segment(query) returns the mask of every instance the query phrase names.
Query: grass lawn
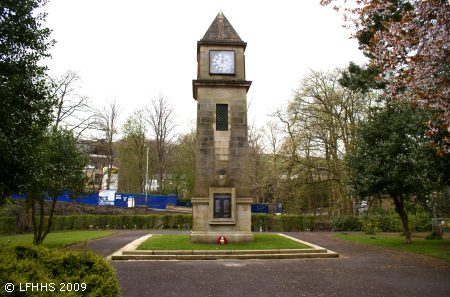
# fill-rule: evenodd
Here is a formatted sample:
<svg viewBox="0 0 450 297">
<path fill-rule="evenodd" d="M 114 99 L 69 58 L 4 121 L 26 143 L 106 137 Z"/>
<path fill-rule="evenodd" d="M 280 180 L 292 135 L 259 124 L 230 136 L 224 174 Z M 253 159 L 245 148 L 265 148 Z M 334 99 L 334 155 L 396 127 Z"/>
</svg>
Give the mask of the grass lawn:
<svg viewBox="0 0 450 297">
<path fill-rule="evenodd" d="M 49 233 L 43 241 L 43 245 L 50 247 L 56 248 L 63 247 L 76 243 L 82 242 L 102 237 L 109 235 L 115 234 L 117 232 L 103 231 L 80 231 L 76 232 L 71 232 Z M 24 234 L 26 235 L 4 236 L 0 237 L 0 244 L 14 243 L 19 241 L 26 242 L 33 242 L 33 234 Z"/>
<path fill-rule="evenodd" d="M 403 237 L 397 237 L 374 235 L 332 235 L 331 237 L 362 243 L 386 247 L 395 248 L 415 253 L 429 255 L 437 258 L 444 259 L 450 261 L 450 239 L 435 239 L 434 240 L 418 239 L 414 238 L 411 240 L 412 244 L 404 244 L 405 238 Z"/>
<path fill-rule="evenodd" d="M 190 243 L 190 234 L 169 234 L 165 235 L 159 234 L 155 234 L 140 245 L 136 250 L 253 250 L 276 249 L 300 249 L 311 248 L 311 247 L 276 234 L 254 234 L 254 243 L 244 243 L 216 244 Z"/>
</svg>

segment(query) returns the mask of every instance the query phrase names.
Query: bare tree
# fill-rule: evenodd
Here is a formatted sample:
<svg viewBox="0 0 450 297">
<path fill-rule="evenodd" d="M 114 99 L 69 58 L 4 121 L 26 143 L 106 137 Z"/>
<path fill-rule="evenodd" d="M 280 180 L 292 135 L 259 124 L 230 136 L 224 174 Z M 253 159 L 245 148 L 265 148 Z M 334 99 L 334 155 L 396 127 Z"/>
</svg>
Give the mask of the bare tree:
<svg viewBox="0 0 450 297">
<path fill-rule="evenodd" d="M 57 127 L 63 125 L 69 130 L 73 132 L 77 139 L 78 139 L 81 134 L 88 129 L 93 128 L 94 121 L 92 120 L 93 110 L 90 104 L 88 97 L 79 93 L 81 86 L 81 78 L 78 73 L 72 70 L 68 70 L 58 78 L 50 78 L 53 85 L 53 96 L 57 101 L 55 113 L 55 126 Z"/>
<path fill-rule="evenodd" d="M 159 193 L 162 193 L 164 175 L 166 172 L 169 154 L 175 141 L 174 127 L 176 127 L 174 115 L 174 110 L 162 93 L 159 93 L 145 108 L 146 118 L 150 126 L 150 131 L 155 139 L 158 164 L 158 173 Z"/>
<path fill-rule="evenodd" d="M 115 98 L 109 100 L 106 105 L 105 105 L 96 111 L 95 119 L 95 125 L 98 130 L 101 131 L 101 136 L 97 139 L 105 146 L 104 150 L 106 154 L 108 173 L 106 181 L 107 182 L 106 189 L 108 190 L 110 189 L 112 169 L 114 161 L 116 155 L 113 148 L 114 141 L 117 136 L 118 132 L 119 124 L 118 119 L 122 110 L 120 106 L 117 103 Z"/>
</svg>

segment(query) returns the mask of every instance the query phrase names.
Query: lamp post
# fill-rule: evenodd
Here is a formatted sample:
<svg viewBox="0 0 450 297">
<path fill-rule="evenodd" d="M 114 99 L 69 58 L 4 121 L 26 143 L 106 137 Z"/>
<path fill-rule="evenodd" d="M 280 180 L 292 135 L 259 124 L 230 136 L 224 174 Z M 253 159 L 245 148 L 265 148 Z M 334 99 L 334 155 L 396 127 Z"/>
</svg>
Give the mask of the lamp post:
<svg viewBox="0 0 450 297">
<path fill-rule="evenodd" d="M 148 160 L 149 148 L 146 144 L 147 150 L 147 157 L 146 174 L 145 191 L 145 203 L 148 207 L 147 202 L 147 196 L 148 180 Z"/>
</svg>

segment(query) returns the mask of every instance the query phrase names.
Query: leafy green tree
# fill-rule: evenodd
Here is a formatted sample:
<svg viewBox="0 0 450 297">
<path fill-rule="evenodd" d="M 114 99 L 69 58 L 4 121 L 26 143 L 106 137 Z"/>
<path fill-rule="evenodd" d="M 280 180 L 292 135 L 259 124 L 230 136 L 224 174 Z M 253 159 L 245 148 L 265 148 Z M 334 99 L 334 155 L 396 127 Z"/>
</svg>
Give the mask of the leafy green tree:
<svg viewBox="0 0 450 297">
<path fill-rule="evenodd" d="M 34 243 L 39 244 L 42 242 L 50 231 L 57 198 L 67 190 L 71 191 L 70 198 L 75 199 L 85 193 L 87 184 L 89 179 L 85 172 L 85 168 L 89 163 L 89 159 L 76 145 L 76 139 L 72 132 L 64 128 L 51 127 L 44 136 L 44 139 L 40 146 L 35 148 L 33 155 L 35 161 L 32 168 L 33 169 L 34 177 L 29 188 L 29 192 L 27 198 L 31 203 L 33 229 L 34 231 Z M 40 209 L 40 214 L 39 223 L 36 222 L 35 213 L 36 202 Z M 49 212 L 45 215 L 46 198 L 51 200 Z M 43 216 L 48 215 L 48 220 Z"/>
<path fill-rule="evenodd" d="M 436 149 L 430 147 L 428 139 L 425 134 L 427 129 L 425 122 L 430 116 L 430 112 L 404 104 L 387 102 L 385 106 L 372 111 L 367 121 L 361 123 L 357 130 L 357 137 L 354 141 L 355 149 L 347 152 L 345 159 L 345 165 L 352 174 L 348 180 L 351 191 L 361 199 L 378 199 L 391 198 L 400 217 L 405 235 L 405 243 L 411 243 L 411 234 L 407 214 L 405 210 L 405 204 L 413 198 L 417 198 L 421 203 L 426 203 L 432 193 L 442 190 L 448 185 L 450 173 L 450 158 L 436 156 Z"/>
<path fill-rule="evenodd" d="M 46 4 L 46 0 L 31 0 L 25 1 L 1 0 L 0 17 L 0 96 L 1 100 L 0 109 L 0 171 L 2 175 L 0 182 L 0 204 L 12 194 L 24 193 L 32 180 L 34 173 L 29 169 L 34 161 L 32 152 L 52 120 L 52 109 L 55 102 L 50 95 L 50 88 L 46 81 L 46 67 L 37 65 L 39 61 L 50 56 L 47 52 L 54 43 L 49 37 L 51 31 L 47 28 L 42 28 L 42 23 L 46 18 L 46 13 L 35 13 L 34 10 Z"/>
<path fill-rule="evenodd" d="M 352 90 L 352 91 L 364 93 L 365 94 L 375 89 L 378 90 L 384 89 L 386 87 L 386 83 L 375 79 L 376 76 L 379 75 L 379 71 L 375 68 L 366 65 L 362 66 L 357 65 L 352 62 L 350 62 L 349 66 L 342 72 L 342 76 L 339 80 L 339 83 L 343 86 Z"/>
</svg>

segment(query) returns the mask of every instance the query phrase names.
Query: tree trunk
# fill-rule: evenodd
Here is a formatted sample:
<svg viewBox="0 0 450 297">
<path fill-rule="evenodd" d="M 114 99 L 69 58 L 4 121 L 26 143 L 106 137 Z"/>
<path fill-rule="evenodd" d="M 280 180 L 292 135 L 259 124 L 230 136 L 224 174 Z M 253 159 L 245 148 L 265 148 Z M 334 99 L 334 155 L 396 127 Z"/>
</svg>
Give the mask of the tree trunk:
<svg viewBox="0 0 450 297">
<path fill-rule="evenodd" d="M 25 211 L 24 226 L 24 230 L 28 231 L 31 230 L 32 230 L 32 208 L 31 203 L 32 203 L 31 199 L 27 198 L 25 201 Z"/>
<path fill-rule="evenodd" d="M 395 197 L 393 198 L 395 206 L 396 211 L 399 215 L 401 220 L 403 229 L 405 234 L 405 243 L 411 244 L 411 232 L 409 228 L 409 224 L 408 219 L 406 212 L 404 208 L 404 200 L 403 196 L 399 196 L 401 197 Z"/>
<path fill-rule="evenodd" d="M 358 202 L 357 197 L 355 197 L 353 198 L 354 204 L 354 216 L 358 216 L 359 215 L 358 208 Z"/>
</svg>

